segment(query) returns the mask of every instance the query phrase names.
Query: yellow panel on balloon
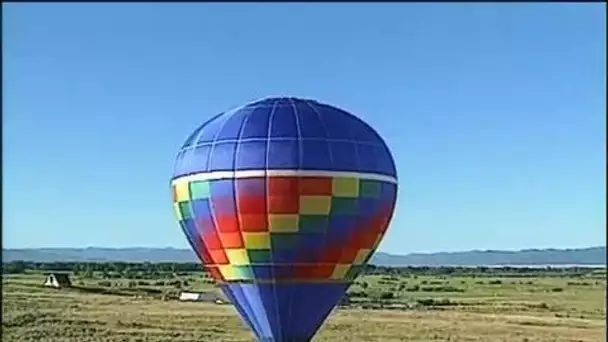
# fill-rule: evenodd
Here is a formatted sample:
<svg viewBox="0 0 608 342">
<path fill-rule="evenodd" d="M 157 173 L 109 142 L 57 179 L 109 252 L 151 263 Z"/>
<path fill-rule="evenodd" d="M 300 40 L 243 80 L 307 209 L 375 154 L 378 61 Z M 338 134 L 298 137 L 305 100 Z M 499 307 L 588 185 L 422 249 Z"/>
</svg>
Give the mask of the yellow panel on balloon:
<svg viewBox="0 0 608 342">
<path fill-rule="evenodd" d="M 177 202 L 186 202 L 190 200 L 189 183 L 186 181 L 178 181 L 174 184 L 175 200 Z"/>
<path fill-rule="evenodd" d="M 363 264 L 371 252 L 373 250 L 369 249 L 361 249 L 357 254 L 353 262 L 354 265 L 359 265 Z"/>
<path fill-rule="evenodd" d="M 298 232 L 299 215 L 295 214 L 269 214 L 269 231 L 276 233 L 289 233 Z"/>
<path fill-rule="evenodd" d="M 331 277 L 331 279 L 339 280 L 343 280 L 351 266 L 350 264 L 337 264 L 335 267 Z"/>
<path fill-rule="evenodd" d="M 338 197 L 357 198 L 359 194 L 359 179 L 355 178 L 335 177 L 332 182 L 332 193 L 334 197 Z"/>
<path fill-rule="evenodd" d="M 236 266 L 238 266 L 249 265 L 250 263 L 246 249 L 226 249 L 225 251 L 227 255 L 229 261 L 231 265 Z"/>
<path fill-rule="evenodd" d="M 270 249 L 270 234 L 267 232 L 243 232 L 243 237 L 245 248 L 249 250 L 264 249 Z"/>
<path fill-rule="evenodd" d="M 329 215 L 331 208 L 331 196 L 301 196 L 299 202 L 299 213 L 306 215 Z"/>
<path fill-rule="evenodd" d="M 238 278 L 237 274 L 234 271 L 233 267 L 230 265 L 219 265 L 218 268 L 219 271 L 222 276 L 226 281 L 237 280 Z"/>
</svg>

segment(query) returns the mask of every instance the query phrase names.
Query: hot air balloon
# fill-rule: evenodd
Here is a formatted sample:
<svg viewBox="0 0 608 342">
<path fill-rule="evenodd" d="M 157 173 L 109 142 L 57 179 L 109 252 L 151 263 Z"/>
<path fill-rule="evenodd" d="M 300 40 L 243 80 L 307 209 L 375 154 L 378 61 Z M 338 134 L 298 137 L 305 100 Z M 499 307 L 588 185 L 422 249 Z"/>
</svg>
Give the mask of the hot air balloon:
<svg viewBox="0 0 608 342">
<path fill-rule="evenodd" d="M 338 108 L 312 100 L 287 97 L 262 99 L 215 116 L 197 128 L 186 140 L 177 156 L 172 181 L 173 202 L 178 220 L 192 248 L 260 342 L 301 342 L 310 341 L 380 243 L 393 213 L 397 190 L 397 177 L 393 158 L 382 138 L 369 126 L 357 117 Z"/>
</svg>

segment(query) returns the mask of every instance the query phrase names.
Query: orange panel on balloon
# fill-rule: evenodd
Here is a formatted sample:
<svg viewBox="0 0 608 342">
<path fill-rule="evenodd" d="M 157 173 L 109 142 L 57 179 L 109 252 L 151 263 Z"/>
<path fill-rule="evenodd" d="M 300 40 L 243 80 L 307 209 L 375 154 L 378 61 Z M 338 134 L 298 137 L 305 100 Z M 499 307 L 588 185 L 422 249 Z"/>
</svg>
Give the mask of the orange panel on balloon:
<svg viewBox="0 0 608 342">
<path fill-rule="evenodd" d="M 244 214 L 240 215 L 241 231 L 244 232 L 268 232 L 268 217 L 265 212 L 264 214 Z"/>
<path fill-rule="evenodd" d="M 219 234 L 222 245 L 224 249 L 237 249 L 244 248 L 244 243 L 240 232 L 233 232 L 231 233 L 221 233 Z"/>
<path fill-rule="evenodd" d="M 359 251 L 359 250 L 358 246 L 344 246 L 341 251 L 341 255 L 339 261 L 340 264 L 351 264 L 356 257 Z"/>
<path fill-rule="evenodd" d="M 365 233 L 360 239 L 358 242 L 358 246 L 362 248 L 371 248 L 376 241 L 378 237 L 380 234 L 372 230 L 369 230 L 371 231 Z"/>
<path fill-rule="evenodd" d="M 211 264 L 223 265 L 228 264 L 229 264 L 229 261 L 226 254 L 224 250 L 220 249 L 217 249 L 213 250 L 209 250 L 209 255 L 211 259 Z"/>
<path fill-rule="evenodd" d="M 332 178 L 324 177 L 302 177 L 299 182 L 300 195 L 305 196 L 332 196 Z"/>
<path fill-rule="evenodd" d="M 272 195 L 268 196 L 268 214 L 299 214 L 299 196 L 296 194 L 286 194 L 284 195 Z"/>
<path fill-rule="evenodd" d="M 318 264 L 310 271 L 309 276 L 312 279 L 327 279 L 331 278 L 331 276 L 334 270 L 335 265 L 331 264 Z"/>
<path fill-rule="evenodd" d="M 318 261 L 318 262 L 323 263 L 338 263 L 340 259 L 341 255 L 341 245 L 337 243 L 333 243 L 331 244 L 326 244 L 322 253 Z"/>
<path fill-rule="evenodd" d="M 318 265 L 308 265 L 296 264 L 292 266 L 292 279 L 296 280 L 301 279 L 299 280 L 306 279 L 310 279 L 311 275 L 312 274 L 314 269 Z"/>
<path fill-rule="evenodd" d="M 267 179 L 268 187 L 268 194 L 266 194 L 270 196 L 279 195 L 289 195 L 293 196 L 299 193 L 299 179 L 295 177 L 271 177 Z"/>
</svg>

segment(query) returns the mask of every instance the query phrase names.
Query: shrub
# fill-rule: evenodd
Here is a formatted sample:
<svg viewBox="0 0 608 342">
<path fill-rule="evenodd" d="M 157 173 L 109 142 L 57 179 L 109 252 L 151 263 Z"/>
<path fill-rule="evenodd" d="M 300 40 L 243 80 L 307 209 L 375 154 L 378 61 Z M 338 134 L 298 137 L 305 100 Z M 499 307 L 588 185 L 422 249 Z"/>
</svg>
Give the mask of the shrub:
<svg viewBox="0 0 608 342">
<path fill-rule="evenodd" d="M 420 286 L 418 285 L 414 285 L 414 286 L 406 288 L 406 291 L 409 292 L 415 292 L 420 291 Z"/>
<path fill-rule="evenodd" d="M 393 292 L 384 292 L 380 294 L 380 299 L 383 300 L 387 300 L 394 299 L 395 297 Z"/>
</svg>

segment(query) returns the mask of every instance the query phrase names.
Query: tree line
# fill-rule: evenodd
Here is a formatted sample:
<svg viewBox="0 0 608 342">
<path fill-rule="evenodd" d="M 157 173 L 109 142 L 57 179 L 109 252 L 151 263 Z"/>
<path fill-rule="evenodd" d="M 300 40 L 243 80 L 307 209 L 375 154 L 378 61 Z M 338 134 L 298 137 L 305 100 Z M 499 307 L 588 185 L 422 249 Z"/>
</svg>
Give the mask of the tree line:
<svg viewBox="0 0 608 342">
<path fill-rule="evenodd" d="M 140 263 L 128 262 L 37 262 L 14 261 L 3 263 L 3 274 L 17 274 L 29 271 L 50 272 L 72 272 L 77 275 L 91 276 L 95 273 L 103 273 L 105 278 L 123 277 L 128 278 L 161 278 L 165 275 L 185 274 L 196 272 L 204 272 L 203 267 L 198 263 L 159 262 L 155 263 L 149 262 Z M 581 267 L 557 268 L 548 267 L 540 268 L 512 267 L 450 267 L 442 266 L 438 267 L 420 266 L 393 267 L 370 265 L 366 265 L 362 272 L 367 275 L 378 275 L 398 277 L 419 276 L 459 277 L 457 276 L 472 277 L 479 276 L 508 277 L 569 276 L 574 277 L 601 273 L 605 274 L 605 269 L 599 270 Z"/>
</svg>

